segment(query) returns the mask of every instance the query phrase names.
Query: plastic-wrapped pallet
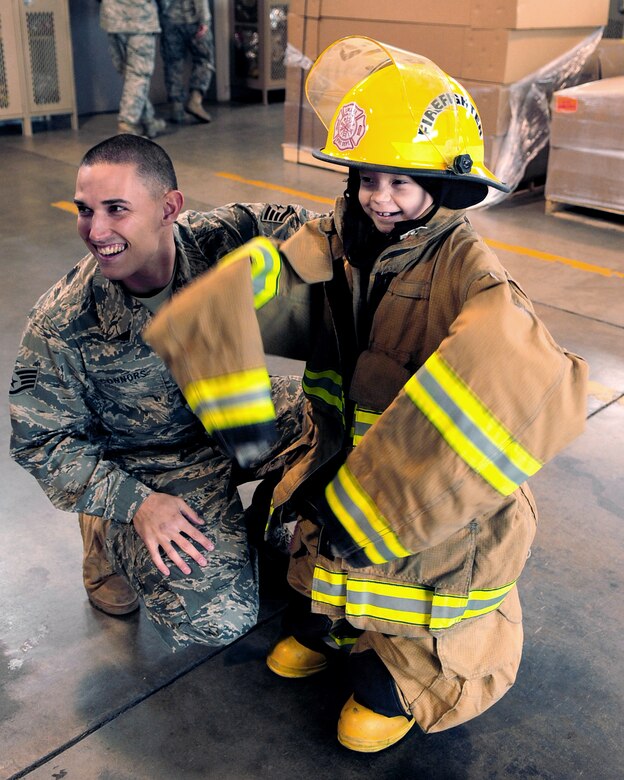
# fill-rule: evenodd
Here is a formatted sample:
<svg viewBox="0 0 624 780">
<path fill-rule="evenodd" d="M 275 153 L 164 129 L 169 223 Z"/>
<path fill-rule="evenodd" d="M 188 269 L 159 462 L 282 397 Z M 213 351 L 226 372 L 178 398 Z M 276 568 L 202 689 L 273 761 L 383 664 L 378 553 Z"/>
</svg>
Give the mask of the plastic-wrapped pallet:
<svg viewBox="0 0 624 780">
<path fill-rule="evenodd" d="M 621 130 L 624 125 L 624 75 L 584 84 L 554 93 L 552 104 L 551 139 L 545 191 L 547 209 L 553 210 L 553 204 L 561 203 L 624 214 L 624 135 Z"/>
</svg>

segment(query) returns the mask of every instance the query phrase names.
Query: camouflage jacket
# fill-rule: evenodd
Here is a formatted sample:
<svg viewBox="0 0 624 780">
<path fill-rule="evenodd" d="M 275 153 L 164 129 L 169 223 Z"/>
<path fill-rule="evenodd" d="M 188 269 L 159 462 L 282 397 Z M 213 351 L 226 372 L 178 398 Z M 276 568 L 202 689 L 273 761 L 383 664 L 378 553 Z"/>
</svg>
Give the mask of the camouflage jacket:
<svg viewBox="0 0 624 780">
<path fill-rule="evenodd" d="M 163 473 L 210 458 L 224 459 L 211 443 L 159 357 L 145 343 L 140 334 L 152 317 L 147 308 L 127 293 L 121 285 L 103 278 L 91 253 L 38 300 L 30 314 L 19 351 L 10 390 L 10 408 L 12 424 L 11 453 L 16 462 L 32 473 L 56 507 L 69 511 L 82 511 L 128 523 L 152 489 L 163 490 Z M 257 234 L 286 237 L 313 215 L 300 207 L 234 204 L 206 213 L 188 211 L 181 215 L 175 228 L 177 258 L 173 292 L 212 266 L 222 256 Z"/>
<path fill-rule="evenodd" d="M 211 16 L 208 4 L 208 0 L 158 0 L 161 15 L 167 22 L 175 24 L 190 24 L 195 23 L 210 24 L 211 20 Z"/>
<path fill-rule="evenodd" d="M 100 25 L 108 33 L 120 33 L 143 34 L 156 33 L 160 32 L 160 28 L 157 5 L 155 0 L 102 0 L 100 12 Z"/>
</svg>

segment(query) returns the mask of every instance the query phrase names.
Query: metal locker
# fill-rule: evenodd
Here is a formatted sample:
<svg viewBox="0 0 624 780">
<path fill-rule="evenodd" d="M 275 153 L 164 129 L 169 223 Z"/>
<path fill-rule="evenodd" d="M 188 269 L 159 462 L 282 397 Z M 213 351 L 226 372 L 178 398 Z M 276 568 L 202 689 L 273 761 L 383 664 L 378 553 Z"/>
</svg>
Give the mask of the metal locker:
<svg viewBox="0 0 624 780">
<path fill-rule="evenodd" d="M 24 135 L 32 135 L 31 118 L 56 114 L 71 114 L 71 128 L 77 129 L 72 51 L 67 0 L 0 0 L 0 55 L 4 55 L 4 66 L 0 63 L 0 119 L 18 118 L 22 120 Z"/>
</svg>

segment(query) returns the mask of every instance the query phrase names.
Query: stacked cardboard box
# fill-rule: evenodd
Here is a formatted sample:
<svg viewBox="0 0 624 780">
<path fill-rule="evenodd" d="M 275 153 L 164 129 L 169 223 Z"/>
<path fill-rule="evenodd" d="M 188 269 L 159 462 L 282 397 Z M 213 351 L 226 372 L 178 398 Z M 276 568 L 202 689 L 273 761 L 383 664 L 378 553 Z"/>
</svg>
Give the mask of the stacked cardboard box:
<svg viewBox="0 0 624 780">
<path fill-rule="evenodd" d="M 551 131 L 551 141 L 545 191 L 548 209 L 551 203 L 563 203 L 624 214 L 624 135 L 621 130 L 624 125 L 624 75 L 585 84 L 556 92 L 553 97 Z"/>
<path fill-rule="evenodd" d="M 603 38 L 600 42 L 587 62 L 584 70 L 588 72 L 588 77 L 583 79 L 582 83 L 601 79 L 605 79 L 624 75 L 624 39 L 613 39 Z"/>
<path fill-rule="evenodd" d="M 578 45 L 608 20 L 609 0 L 587 0 L 573 5 L 567 0 L 433 0 L 395 0 L 391 3 L 380 3 L 376 0 L 291 0 L 288 24 L 289 50 L 313 61 L 323 49 L 338 38 L 348 35 L 364 35 L 429 57 L 448 73 L 462 82 L 473 95 L 481 114 L 486 140 L 486 163 L 495 168 L 497 151 L 505 135 L 510 119 L 509 89 L 512 85 Z M 307 103 L 304 92 L 305 71 L 300 66 L 290 66 L 287 73 L 284 158 L 316 165 L 310 151 L 324 144 L 326 133 Z"/>
</svg>

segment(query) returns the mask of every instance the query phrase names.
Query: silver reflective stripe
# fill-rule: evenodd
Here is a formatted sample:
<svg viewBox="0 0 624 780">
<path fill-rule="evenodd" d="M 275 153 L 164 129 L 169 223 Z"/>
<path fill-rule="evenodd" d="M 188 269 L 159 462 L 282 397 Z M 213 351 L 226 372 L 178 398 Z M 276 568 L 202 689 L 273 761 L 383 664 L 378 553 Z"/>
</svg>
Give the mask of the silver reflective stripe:
<svg viewBox="0 0 624 780">
<path fill-rule="evenodd" d="M 495 446 L 469 418 L 460 407 L 452 399 L 434 377 L 429 372 L 425 366 L 418 375 L 418 379 L 433 401 L 450 417 L 454 424 L 473 444 L 491 462 L 512 482 L 516 485 L 523 484 L 531 475 L 521 470 L 512 462 L 508 458 L 505 453 Z"/>
</svg>

